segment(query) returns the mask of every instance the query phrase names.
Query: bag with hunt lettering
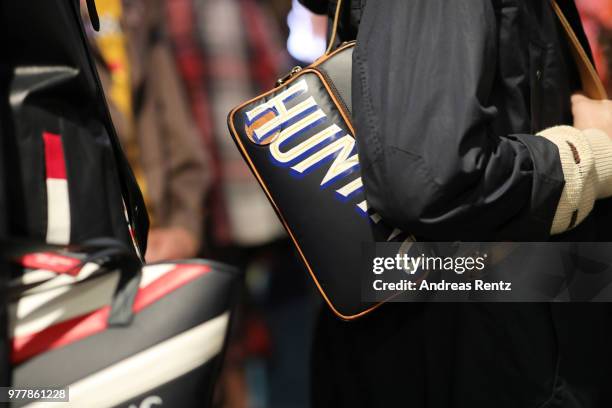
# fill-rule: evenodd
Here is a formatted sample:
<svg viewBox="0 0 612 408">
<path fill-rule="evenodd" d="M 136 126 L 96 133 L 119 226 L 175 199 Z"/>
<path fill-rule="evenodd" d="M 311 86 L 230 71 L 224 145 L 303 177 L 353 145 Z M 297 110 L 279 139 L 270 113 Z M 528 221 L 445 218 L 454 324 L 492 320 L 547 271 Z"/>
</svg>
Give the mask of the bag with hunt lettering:
<svg viewBox="0 0 612 408">
<path fill-rule="evenodd" d="M 296 67 L 271 90 L 233 109 L 228 116 L 228 125 L 232 136 L 247 163 L 263 189 L 294 244 L 302 260 L 327 304 L 338 317 L 348 320 L 361 316 L 374 309 L 380 303 L 366 303 L 361 301 L 362 242 L 413 240 L 410 236 L 384 223 L 380 216 L 370 209 L 364 197 L 353 127 L 351 121 L 351 71 L 354 42 L 344 43 L 332 52 L 342 2 L 338 1 L 330 45 L 326 53 L 313 64 L 305 68 Z"/>
</svg>

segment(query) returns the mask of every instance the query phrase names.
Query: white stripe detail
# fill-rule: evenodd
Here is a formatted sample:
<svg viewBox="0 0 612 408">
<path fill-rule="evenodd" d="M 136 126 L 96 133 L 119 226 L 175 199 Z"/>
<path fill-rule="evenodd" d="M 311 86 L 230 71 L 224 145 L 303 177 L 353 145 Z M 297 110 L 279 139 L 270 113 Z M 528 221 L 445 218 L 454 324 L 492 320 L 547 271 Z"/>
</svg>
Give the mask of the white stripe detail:
<svg viewBox="0 0 612 408">
<path fill-rule="evenodd" d="M 356 205 L 364 214 L 368 214 L 367 213 L 369 209 L 369 206 L 367 202 L 367 201 L 364 200 Z"/>
<path fill-rule="evenodd" d="M 229 319 L 229 311 L 189 330 L 106 368 L 68 386 L 70 402 L 58 403 L 53 403 L 53 407 L 84 407 L 93 408 L 114 406 L 162 385 L 193 370 L 207 362 L 221 351 Z M 26 405 L 30 407 L 46 408 L 50 404 L 43 402 Z"/>
<path fill-rule="evenodd" d="M 16 303 L 10 305 L 10 332 L 12 337 L 24 336 L 39 332 L 53 325 L 69 319 L 89 313 L 109 304 L 118 282 L 118 273 L 114 272 L 80 284 L 76 287 L 72 285 L 65 285 L 47 291 L 26 296 L 22 298 Z"/>
<path fill-rule="evenodd" d="M 358 165 L 358 156 L 355 154 L 349 157 L 354 148 L 355 143 L 355 139 L 348 135 L 347 134 L 314 153 L 302 161 L 291 167 L 294 170 L 300 173 L 303 173 L 312 167 L 318 164 L 328 157 L 332 157 L 333 161 L 322 181 L 321 186 L 326 185 L 329 181 L 334 179 L 344 172 Z"/>
<path fill-rule="evenodd" d="M 390 241 L 396 238 L 402 231 L 400 229 L 394 228 L 394 229 L 391 233 L 387 239 L 387 241 Z"/>
<path fill-rule="evenodd" d="M 73 276 L 69 274 L 59 273 L 40 269 L 35 271 L 35 276 L 23 280 L 30 280 L 30 283 L 43 282 L 23 292 L 22 296 L 29 295 L 53 289 L 60 286 L 72 285 L 78 282 L 85 280 L 100 269 L 100 265 L 93 262 L 89 262 L 82 266 L 77 275 Z M 38 279 L 43 277 L 43 272 L 48 272 L 54 275 L 50 279 Z M 26 277 L 34 272 L 26 272 L 22 277 Z"/>
<path fill-rule="evenodd" d="M 70 208 L 69 201 L 68 184 L 66 179 L 62 179 L 46 178 L 47 196 L 47 229 L 46 242 L 54 244 L 68 244 L 70 240 Z"/>
<path fill-rule="evenodd" d="M 382 219 L 382 218 L 378 213 L 374 213 L 370 215 L 370 217 L 375 224 L 379 223 Z"/>
<path fill-rule="evenodd" d="M 336 191 L 341 195 L 344 197 L 346 197 L 356 191 L 363 186 L 362 178 L 358 176 L 358 178 L 352 181 L 346 185 Z"/>
<path fill-rule="evenodd" d="M 47 281 L 56 277 L 58 273 L 44 269 L 36 269 L 27 271 L 22 275 L 11 280 L 9 286 L 18 288 L 22 286 L 26 286 L 32 284 L 40 282 Z"/>
<path fill-rule="evenodd" d="M 99 265 L 94 263 L 86 263 L 76 278 L 66 274 L 58 275 L 54 274 L 54 278 L 26 292 L 17 302 L 10 305 L 11 328 L 10 332 L 13 336 L 23 336 L 35 333 L 45 329 L 50 326 L 93 311 L 109 304 L 118 281 L 118 272 L 113 272 L 74 287 L 74 283 L 87 277 L 99 269 Z M 169 263 L 148 266 L 144 267 L 140 286 L 141 290 L 176 268 L 176 264 Z"/>
<path fill-rule="evenodd" d="M 175 264 L 169 263 L 167 264 L 157 264 L 143 267 L 142 271 L 142 275 L 140 283 L 140 288 L 144 288 L 176 268 L 178 266 Z"/>
<path fill-rule="evenodd" d="M 318 109 L 303 119 L 285 129 L 283 129 L 279 135 L 270 145 L 270 153 L 274 159 L 281 163 L 288 163 L 297 158 L 305 152 L 330 137 L 341 131 L 341 129 L 334 125 L 331 126 L 291 148 L 284 152 L 280 150 L 280 145 L 290 140 L 309 126 L 326 117 L 325 113 Z"/>
</svg>

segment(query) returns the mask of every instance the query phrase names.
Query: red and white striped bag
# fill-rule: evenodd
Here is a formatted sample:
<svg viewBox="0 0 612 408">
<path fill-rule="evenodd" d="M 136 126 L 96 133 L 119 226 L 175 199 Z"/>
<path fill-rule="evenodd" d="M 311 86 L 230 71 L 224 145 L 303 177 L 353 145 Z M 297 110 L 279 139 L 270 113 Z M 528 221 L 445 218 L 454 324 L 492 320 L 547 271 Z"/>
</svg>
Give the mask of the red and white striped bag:
<svg viewBox="0 0 612 408">
<path fill-rule="evenodd" d="M 57 402 L 53 406 L 100 407 L 139 407 L 142 403 L 165 406 L 197 407 L 208 406 L 212 397 L 212 389 L 219 367 L 231 316 L 231 306 L 237 290 L 239 279 L 234 269 L 221 264 L 199 260 L 182 261 L 144 266 L 134 274 L 124 271 L 132 268 L 116 251 L 92 253 L 43 250 L 24 254 L 18 258 L 24 273 L 13 278 L 10 290 L 12 297 L 9 309 L 10 335 L 12 344 L 13 384 L 15 388 L 68 387 L 70 402 Z"/>
</svg>

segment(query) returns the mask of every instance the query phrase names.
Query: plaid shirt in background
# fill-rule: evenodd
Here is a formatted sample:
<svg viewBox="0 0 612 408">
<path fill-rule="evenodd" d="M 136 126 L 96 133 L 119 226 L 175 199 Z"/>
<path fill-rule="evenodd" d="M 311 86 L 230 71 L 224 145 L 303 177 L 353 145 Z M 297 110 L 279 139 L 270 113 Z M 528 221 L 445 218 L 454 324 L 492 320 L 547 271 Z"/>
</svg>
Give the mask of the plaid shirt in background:
<svg viewBox="0 0 612 408">
<path fill-rule="evenodd" d="M 286 71 L 284 50 L 275 36 L 277 29 L 255 0 L 166 0 L 168 20 L 168 30 L 175 52 L 178 67 L 187 87 L 194 115 L 205 144 L 211 157 L 214 177 L 210 194 L 209 209 L 213 226 L 213 239 L 218 246 L 233 244 L 248 246 L 264 244 L 283 236 L 282 228 L 266 198 L 244 162 L 228 133 L 226 122 L 228 112 L 235 106 L 272 87 L 281 72 Z"/>
</svg>

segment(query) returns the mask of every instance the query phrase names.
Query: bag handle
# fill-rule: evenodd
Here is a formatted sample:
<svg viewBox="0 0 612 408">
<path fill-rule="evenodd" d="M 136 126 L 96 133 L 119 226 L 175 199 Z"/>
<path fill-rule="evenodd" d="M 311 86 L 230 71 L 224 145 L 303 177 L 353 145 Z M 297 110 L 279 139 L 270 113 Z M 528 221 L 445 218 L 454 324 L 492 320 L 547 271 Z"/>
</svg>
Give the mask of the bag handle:
<svg viewBox="0 0 612 408">
<path fill-rule="evenodd" d="M 576 62 L 581 80 L 583 90 L 586 96 L 590 98 L 599 100 L 608 99 L 607 92 L 592 63 L 567 19 L 559 6 L 555 0 L 551 0 L 551 4 L 555 12 L 563 27 L 571 46 L 571 51 Z"/>
<path fill-rule="evenodd" d="M 142 274 L 141 271 L 142 263 L 124 243 L 114 238 L 95 238 L 86 241 L 79 245 L 65 246 L 43 243 L 27 240 L 0 240 L 0 259 L 14 262 L 17 259 L 28 253 L 47 251 L 55 252 L 68 249 L 68 250 L 87 251 L 88 255 L 73 268 L 79 268 L 89 262 L 97 262 L 109 270 L 118 268 L 119 279 L 110 303 L 110 309 L 107 321 L 110 327 L 121 327 L 129 325 L 133 318 L 133 306 L 139 287 Z"/>
<path fill-rule="evenodd" d="M 100 21 L 95 2 L 95 0 L 86 0 L 87 9 L 91 24 L 95 31 L 99 31 L 100 29 Z"/>
<path fill-rule="evenodd" d="M 338 25 L 341 8 L 342 4 L 342 0 L 337 0 L 336 8 L 332 26 L 331 34 L 329 43 L 324 55 L 325 56 L 329 55 L 332 51 L 334 47 L 334 44 L 336 40 Z"/>
</svg>

